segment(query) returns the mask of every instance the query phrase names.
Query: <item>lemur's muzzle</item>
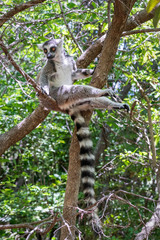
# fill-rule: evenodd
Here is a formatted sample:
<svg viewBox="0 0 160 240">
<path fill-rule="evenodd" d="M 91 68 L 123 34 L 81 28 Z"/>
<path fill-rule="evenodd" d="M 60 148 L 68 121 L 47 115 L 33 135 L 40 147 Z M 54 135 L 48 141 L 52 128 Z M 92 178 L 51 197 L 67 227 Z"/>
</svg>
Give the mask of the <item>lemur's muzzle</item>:
<svg viewBox="0 0 160 240">
<path fill-rule="evenodd" d="M 55 57 L 50 53 L 48 53 L 47 56 L 48 59 L 51 59 Z"/>
</svg>

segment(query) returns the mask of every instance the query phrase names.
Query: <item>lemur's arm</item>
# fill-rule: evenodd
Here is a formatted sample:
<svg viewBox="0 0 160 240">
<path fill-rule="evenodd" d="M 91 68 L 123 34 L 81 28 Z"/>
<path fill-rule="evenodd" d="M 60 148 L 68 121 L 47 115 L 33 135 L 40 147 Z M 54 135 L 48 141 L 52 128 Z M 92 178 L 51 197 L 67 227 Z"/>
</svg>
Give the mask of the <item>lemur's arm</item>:
<svg viewBox="0 0 160 240">
<path fill-rule="evenodd" d="M 72 80 L 73 82 L 77 80 L 84 79 L 92 76 L 94 72 L 94 70 L 88 69 L 77 69 L 77 70 L 72 72 Z"/>
<path fill-rule="evenodd" d="M 44 74 L 43 69 L 38 73 L 36 80 L 36 81 L 41 87 L 42 91 L 44 91 L 48 96 L 49 94 L 49 84 L 48 79 L 46 74 Z"/>
<path fill-rule="evenodd" d="M 41 73 L 42 69 L 38 74 L 35 80 L 37 84 L 40 84 L 39 80 Z"/>
</svg>

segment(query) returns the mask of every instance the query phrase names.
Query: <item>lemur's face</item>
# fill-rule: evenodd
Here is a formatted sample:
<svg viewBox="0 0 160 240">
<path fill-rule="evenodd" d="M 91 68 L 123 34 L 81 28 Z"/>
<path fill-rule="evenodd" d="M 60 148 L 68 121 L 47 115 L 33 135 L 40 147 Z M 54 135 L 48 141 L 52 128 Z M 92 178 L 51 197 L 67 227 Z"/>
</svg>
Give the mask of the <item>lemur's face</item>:
<svg viewBox="0 0 160 240">
<path fill-rule="evenodd" d="M 45 56 L 46 54 L 47 59 L 51 60 L 55 58 L 57 54 L 61 51 L 58 50 L 61 50 L 62 46 L 62 39 L 52 39 L 45 42 L 45 43 L 41 45 L 42 44 L 39 44 L 39 48 L 41 48 L 44 52 Z"/>
<path fill-rule="evenodd" d="M 45 42 L 43 46 L 43 50 L 45 55 L 46 55 L 47 59 L 53 59 L 55 57 L 57 48 L 57 45 L 55 41 L 50 41 L 52 40 Z"/>
</svg>

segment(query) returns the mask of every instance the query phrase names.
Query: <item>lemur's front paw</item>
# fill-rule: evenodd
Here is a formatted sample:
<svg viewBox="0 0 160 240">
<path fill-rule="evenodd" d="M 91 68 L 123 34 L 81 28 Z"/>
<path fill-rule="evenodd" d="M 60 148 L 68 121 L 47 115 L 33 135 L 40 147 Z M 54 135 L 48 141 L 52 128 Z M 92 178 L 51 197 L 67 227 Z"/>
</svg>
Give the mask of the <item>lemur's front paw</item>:
<svg viewBox="0 0 160 240">
<path fill-rule="evenodd" d="M 45 91 L 44 88 L 41 87 L 41 90 L 43 94 L 48 95 L 49 95 L 49 92 Z"/>
<path fill-rule="evenodd" d="M 89 76 L 93 75 L 94 71 L 95 70 L 89 69 L 84 69 L 82 72 L 84 75 Z"/>
<path fill-rule="evenodd" d="M 113 90 L 109 88 L 107 89 L 105 89 L 105 93 L 104 96 L 107 96 L 116 97 L 116 96 Z"/>
<path fill-rule="evenodd" d="M 90 74 L 93 75 L 95 71 L 95 67 L 93 70 L 90 70 Z"/>
<path fill-rule="evenodd" d="M 123 104 L 123 108 L 127 110 L 128 113 L 130 110 L 130 108 L 128 104 Z"/>
</svg>

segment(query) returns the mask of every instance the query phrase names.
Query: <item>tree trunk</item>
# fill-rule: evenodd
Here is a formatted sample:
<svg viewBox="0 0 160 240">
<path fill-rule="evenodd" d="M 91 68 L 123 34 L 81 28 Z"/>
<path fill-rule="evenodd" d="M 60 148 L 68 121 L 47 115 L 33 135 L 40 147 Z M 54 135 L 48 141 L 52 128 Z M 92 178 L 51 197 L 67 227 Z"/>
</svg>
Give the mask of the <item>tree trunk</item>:
<svg viewBox="0 0 160 240">
<path fill-rule="evenodd" d="M 91 84 L 92 86 L 100 88 L 104 87 L 104 86 L 107 81 L 106 77 L 110 70 L 114 61 L 121 35 L 125 27 L 126 21 L 135 1 L 130 0 L 122 1 L 116 0 L 115 2 L 114 15 L 112 23 L 105 40 L 101 55 L 99 61 L 98 65 L 92 79 Z M 69 167 L 68 172 L 68 177 L 65 198 L 64 203 L 64 207 L 63 216 L 64 220 L 61 231 L 61 236 L 60 240 L 64 240 L 65 239 L 69 240 L 71 239 L 75 239 L 76 212 L 75 206 L 77 205 L 78 193 L 80 181 L 80 173 L 79 150 L 79 146 L 78 142 L 76 138 L 76 132 L 74 131 L 73 137 L 70 149 Z M 84 113 L 88 122 L 91 116 L 90 111 Z M 80 67 L 82 66 L 77 66 Z"/>
<path fill-rule="evenodd" d="M 71 145 L 69 151 L 69 162 L 68 175 L 66 189 L 64 202 L 63 215 L 63 219 L 60 240 L 62 240 L 66 239 L 71 240 L 75 238 L 75 232 L 76 214 L 77 210 L 76 209 L 77 205 L 79 188 L 80 180 L 80 171 L 79 150 L 79 144 L 76 135 L 76 128 L 75 128 L 72 139 Z"/>
</svg>

